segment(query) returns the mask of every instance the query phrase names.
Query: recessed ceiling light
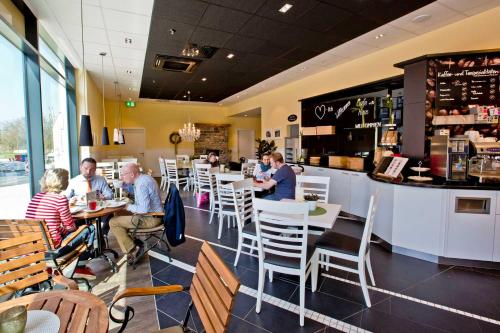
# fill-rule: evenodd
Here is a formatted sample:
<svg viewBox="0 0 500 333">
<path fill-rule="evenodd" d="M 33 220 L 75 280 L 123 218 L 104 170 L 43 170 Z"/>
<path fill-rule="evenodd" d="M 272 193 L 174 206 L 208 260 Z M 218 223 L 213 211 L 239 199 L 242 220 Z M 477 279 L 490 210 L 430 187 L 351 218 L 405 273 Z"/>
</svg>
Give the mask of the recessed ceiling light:
<svg viewBox="0 0 500 333">
<path fill-rule="evenodd" d="M 176 30 L 172 28 L 170 28 L 169 31 L 170 35 L 174 35 L 176 32 Z"/>
<path fill-rule="evenodd" d="M 427 14 L 423 14 L 415 17 L 411 20 L 413 23 L 420 23 L 426 21 L 431 18 L 431 15 Z"/>
<path fill-rule="evenodd" d="M 130 91 L 132 91 L 132 88 L 130 87 L 127 89 Z"/>
<path fill-rule="evenodd" d="M 306 68 L 307 67 L 301 67 L 301 71 L 304 71 Z"/>
<path fill-rule="evenodd" d="M 201 99 L 203 99 L 203 96 L 198 97 Z"/>
<path fill-rule="evenodd" d="M 132 74 L 132 70 L 126 70 L 126 73 L 131 74 Z"/>
<path fill-rule="evenodd" d="M 380 34 L 376 36 L 375 35 L 375 39 L 379 39 L 385 36 L 384 34 Z"/>
<path fill-rule="evenodd" d="M 208 78 L 204 77 L 200 80 L 205 81 L 207 81 L 207 79 Z"/>
<path fill-rule="evenodd" d="M 227 57 L 228 59 L 232 59 L 234 56 L 234 54 L 232 53 L 228 54 Z"/>
<path fill-rule="evenodd" d="M 237 95 L 236 98 L 239 98 L 241 96 Z"/>
<path fill-rule="evenodd" d="M 157 82 L 154 80 L 152 80 L 152 83 L 155 84 Z"/>
<path fill-rule="evenodd" d="M 244 117 L 248 117 L 247 113 L 246 115 L 245 113 Z"/>
<path fill-rule="evenodd" d="M 187 96 L 188 95 L 183 95 L 183 98 L 186 98 Z"/>
<path fill-rule="evenodd" d="M 124 38 L 125 44 L 132 44 L 132 39 L 127 37 Z"/>
<path fill-rule="evenodd" d="M 282 6 L 279 10 L 279 12 L 284 13 L 285 13 L 293 7 L 293 5 L 286 3 L 286 4 Z"/>
</svg>

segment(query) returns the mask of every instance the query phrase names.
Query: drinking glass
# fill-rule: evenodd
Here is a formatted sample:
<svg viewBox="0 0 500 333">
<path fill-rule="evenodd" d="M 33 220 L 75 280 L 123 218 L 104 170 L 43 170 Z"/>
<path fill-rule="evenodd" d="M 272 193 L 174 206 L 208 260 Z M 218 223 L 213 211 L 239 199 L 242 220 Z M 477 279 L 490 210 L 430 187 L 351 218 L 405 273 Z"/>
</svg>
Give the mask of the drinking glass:
<svg viewBox="0 0 500 333">
<path fill-rule="evenodd" d="M 24 332 L 27 320 L 27 311 L 25 306 L 15 306 L 1 313 L 0 314 L 0 333 L 20 333 Z"/>
</svg>

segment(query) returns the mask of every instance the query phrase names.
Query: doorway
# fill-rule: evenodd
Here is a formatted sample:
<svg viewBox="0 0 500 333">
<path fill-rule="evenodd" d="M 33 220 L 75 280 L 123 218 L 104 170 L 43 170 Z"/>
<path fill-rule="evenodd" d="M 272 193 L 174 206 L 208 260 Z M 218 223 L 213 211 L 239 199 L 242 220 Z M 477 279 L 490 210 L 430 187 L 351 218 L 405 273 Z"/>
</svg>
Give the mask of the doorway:
<svg viewBox="0 0 500 333">
<path fill-rule="evenodd" d="M 247 159 L 255 159 L 255 131 L 248 129 L 237 129 L 238 145 L 238 154 L 237 158 L 244 157 Z"/>
<path fill-rule="evenodd" d="M 120 156 L 129 156 L 138 158 L 138 163 L 144 168 L 146 168 L 145 163 L 144 165 L 145 159 L 144 160 L 145 152 L 145 128 L 124 128 L 123 132 L 125 144 L 119 146 Z"/>
</svg>

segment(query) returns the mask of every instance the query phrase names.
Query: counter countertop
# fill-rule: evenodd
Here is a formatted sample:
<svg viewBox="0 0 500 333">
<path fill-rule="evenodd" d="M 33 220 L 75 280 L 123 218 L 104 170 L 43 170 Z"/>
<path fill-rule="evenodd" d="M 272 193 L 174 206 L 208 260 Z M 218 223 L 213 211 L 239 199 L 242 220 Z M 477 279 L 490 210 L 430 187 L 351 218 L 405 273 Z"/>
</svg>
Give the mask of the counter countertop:
<svg viewBox="0 0 500 333">
<path fill-rule="evenodd" d="M 331 169 L 348 171 L 353 172 L 367 173 L 369 171 L 364 171 L 348 169 L 345 168 L 331 167 L 327 165 L 312 164 L 306 163 L 288 163 L 291 165 L 303 166 L 307 166 L 323 168 Z"/>
<path fill-rule="evenodd" d="M 434 176 L 433 181 L 425 182 L 419 182 L 408 180 L 406 177 L 403 181 L 395 180 L 391 180 L 378 177 L 372 174 L 368 174 L 368 176 L 371 180 L 397 185 L 408 186 L 429 188 L 452 189 L 482 190 L 500 190 L 500 183 L 478 183 L 477 181 L 457 182 L 448 182 L 443 178 Z"/>
</svg>

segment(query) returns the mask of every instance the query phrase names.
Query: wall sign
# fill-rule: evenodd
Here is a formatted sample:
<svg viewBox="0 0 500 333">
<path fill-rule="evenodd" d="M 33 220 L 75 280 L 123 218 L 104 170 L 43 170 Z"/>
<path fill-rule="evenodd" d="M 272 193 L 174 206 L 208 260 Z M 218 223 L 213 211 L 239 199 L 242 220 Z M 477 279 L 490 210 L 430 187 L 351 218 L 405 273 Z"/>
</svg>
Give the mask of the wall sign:
<svg viewBox="0 0 500 333">
<path fill-rule="evenodd" d="M 350 99 L 311 104 L 303 104 L 302 109 L 302 113 L 301 126 L 306 127 L 334 125 L 341 127 L 355 127 L 356 124 L 372 123 L 376 123 L 375 110 L 375 102 L 374 98 L 364 98 L 359 100 L 357 99 Z"/>
<path fill-rule="evenodd" d="M 289 122 L 293 122 L 297 120 L 297 115 L 293 114 L 292 114 L 288 116 L 288 120 Z"/>
</svg>

